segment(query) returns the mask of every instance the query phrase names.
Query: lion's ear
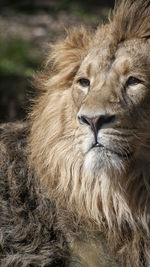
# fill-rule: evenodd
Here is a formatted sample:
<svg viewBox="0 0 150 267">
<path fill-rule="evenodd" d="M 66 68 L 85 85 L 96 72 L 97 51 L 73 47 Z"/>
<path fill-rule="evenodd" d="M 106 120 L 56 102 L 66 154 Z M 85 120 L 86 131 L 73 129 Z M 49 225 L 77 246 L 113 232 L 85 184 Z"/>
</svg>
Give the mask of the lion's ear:
<svg viewBox="0 0 150 267">
<path fill-rule="evenodd" d="M 50 46 L 51 50 L 46 63 L 46 69 L 50 70 L 51 74 L 50 73 L 51 79 L 53 75 L 58 77 L 59 74 L 59 80 L 64 78 L 64 82 L 68 80 L 65 79 L 70 79 L 74 76 L 82 61 L 87 54 L 90 47 L 91 40 L 92 36 L 90 34 L 86 29 L 82 27 L 83 28 L 75 28 L 71 30 L 67 31 L 67 35 L 66 39 L 58 42 L 57 43 Z"/>
</svg>

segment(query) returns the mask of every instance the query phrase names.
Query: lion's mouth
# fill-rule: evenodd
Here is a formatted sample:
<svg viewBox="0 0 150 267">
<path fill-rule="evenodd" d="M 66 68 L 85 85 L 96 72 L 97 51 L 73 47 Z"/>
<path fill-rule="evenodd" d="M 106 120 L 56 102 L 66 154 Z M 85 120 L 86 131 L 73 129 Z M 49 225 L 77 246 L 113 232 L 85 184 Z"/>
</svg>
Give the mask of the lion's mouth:
<svg viewBox="0 0 150 267">
<path fill-rule="evenodd" d="M 91 147 L 90 150 L 93 149 L 98 149 L 102 150 L 107 153 L 108 152 L 112 154 L 116 155 L 120 158 L 122 159 L 126 159 L 126 160 L 130 158 L 132 158 L 130 157 L 134 154 L 133 153 L 128 151 L 124 152 L 121 152 L 115 151 L 107 147 L 102 144 L 101 144 L 98 142 L 94 143 Z"/>
</svg>

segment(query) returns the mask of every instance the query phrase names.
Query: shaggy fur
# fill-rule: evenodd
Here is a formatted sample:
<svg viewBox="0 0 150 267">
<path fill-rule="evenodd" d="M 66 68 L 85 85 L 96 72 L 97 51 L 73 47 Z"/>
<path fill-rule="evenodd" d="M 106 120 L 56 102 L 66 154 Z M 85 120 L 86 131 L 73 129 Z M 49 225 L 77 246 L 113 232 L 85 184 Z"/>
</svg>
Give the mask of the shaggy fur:
<svg viewBox="0 0 150 267">
<path fill-rule="evenodd" d="M 150 0 L 125 0 L 117 2 L 113 13 L 108 24 L 99 27 L 94 34 L 83 28 L 67 31 L 67 38 L 52 46 L 43 72 L 35 77 L 36 86 L 40 89 L 40 94 L 35 101 L 29 120 L 29 125 L 17 124 L 1 125 L 0 139 L 1 199 L 0 242 L 1 266 L 71 266 L 93 267 L 126 266 L 137 267 L 148 266 L 150 258 L 150 161 L 149 157 L 150 137 L 150 110 L 149 106 L 150 98 L 150 59 L 149 55 L 150 47 Z M 98 119 L 97 132 L 89 124 L 89 118 Z"/>
</svg>

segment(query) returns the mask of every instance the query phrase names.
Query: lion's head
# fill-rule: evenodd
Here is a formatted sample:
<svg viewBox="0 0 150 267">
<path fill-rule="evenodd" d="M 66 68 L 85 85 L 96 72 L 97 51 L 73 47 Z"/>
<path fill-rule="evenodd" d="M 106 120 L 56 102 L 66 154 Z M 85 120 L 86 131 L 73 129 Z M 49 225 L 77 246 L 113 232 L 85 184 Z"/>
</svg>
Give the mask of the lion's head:
<svg viewBox="0 0 150 267">
<path fill-rule="evenodd" d="M 42 92 L 38 98 L 31 114 L 33 122 L 30 139 L 31 153 L 31 161 L 34 165 L 41 182 L 51 196 L 56 198 L 59 203 L 67 205 L 69 209 L 75 209 L 78 214 L 93 218 L 99 225 L 104 217 L 110 228 L 115 220 L 120 226 L 124 220 L 135 226 L 138 222 L 149 232 L 150 196 L 149 164 L 150 116 L 150 22 L 150 12 L 149 1 L 142 0 L 130 1 L 122 1 L 108 24 L 100 26 L 94 34 L 82 28 L 69 31 L 66 39 L 53 45 L 43 73 L 37 76 L 36 81 Z"/>
</svg>

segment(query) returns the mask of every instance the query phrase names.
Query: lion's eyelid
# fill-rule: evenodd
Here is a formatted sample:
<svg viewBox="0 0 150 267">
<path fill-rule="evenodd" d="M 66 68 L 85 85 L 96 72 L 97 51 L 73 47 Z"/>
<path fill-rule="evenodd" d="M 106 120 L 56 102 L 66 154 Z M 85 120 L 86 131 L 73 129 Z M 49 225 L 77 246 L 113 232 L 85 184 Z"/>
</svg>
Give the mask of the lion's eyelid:
<svg viewBox="0 0 150 267">
<path fill-rule="evenodd" d="M 125 84 L 125 87 L 127 87 L 131 85 L 136 85 L 143 82 L 141 79 L 131 76 L 127 79 L 127 80 Z"/>
</svg>

